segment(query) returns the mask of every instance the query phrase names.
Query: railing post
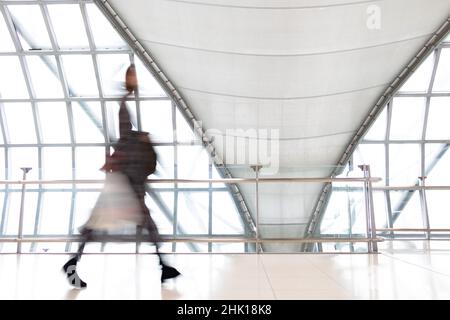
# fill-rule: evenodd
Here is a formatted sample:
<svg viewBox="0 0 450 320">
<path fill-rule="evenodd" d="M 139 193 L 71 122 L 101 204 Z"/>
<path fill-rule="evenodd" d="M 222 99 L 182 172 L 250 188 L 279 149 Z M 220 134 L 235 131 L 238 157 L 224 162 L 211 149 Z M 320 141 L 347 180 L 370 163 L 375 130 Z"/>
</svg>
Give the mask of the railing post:
<svg viewBox="0 0 450 320">
<path fill-rule="evenodd" d="M 17 249 L 17 253 L 21 253 L 22 248 L 21 243 L 22 245 L 23 231 L 23 220 L 24 210 L 25 192 L 25 188 L 26 186 L 24 182 L 22 183 L 21 202 L 20 208 L 19 223 L 18 238 Z M 33 168 L 27 167 L 22 167 L 21 169 L 23 172 L 23 181 L 27 180 L 26 179 L 26 177 L 27 173 Z"/>
<path fill-rule="evenodd" d="M 260 170 L 262 166 L 260 165 L 255 165 L 251 167 L 255 172 L 255 188 L 256 196 L 255 194 L 256 210 L 256 217 L 255 221 L 256 229 L 255 231 L 256 235 L 256 253 L 260 253 L 260 245 L 259 224 L 259 170 Z"/>
<path fill-rule="evenodd" d="M 373 195 L 373 191 L 371 178 L 370 165 L 367 165 L 366 168 L 368 183 L 369 209 L 370 219 L 371 225 L 370 223 L 371 230 L 372 248 L 373 252 L 378 252 L 378 245 L 376 241 L 376 226 L 374 210 Z"/>
<path fill-rule="evenodd" d="M 136 235 L 135 252 L 137 254 L 139 254 L 139 250 L 141 242 L 142 232 L 142 227 L 140 226 L 136 226 Z"/>
<path fill-rule="evenodd" d="M 429 216 L 428 213 L 426 197 L 425 188 L 425 182 L 426 176 L 420 176 L 422 177 L 418 177 L 420 182 L 420 190 L 419 194 L 421 199 L 421 208 L 423 220 L 425 227 L 427 230 L 426 236 L 427 240 L 429 240 L 431 235 L 430 230 Z"/>
<path fill-rule="evenodd" d="M 363 171 L 365 180 L 363 189 L 364 191 L 364 201 L 365 205 L 366 221 L 366 237 L 369 238 L 371 233 L 370 230 L 370 220 L 368 194 L 368 182 L 366 178 L 366 176 L 365 165 L 359 165 L 358 167 Z M 367 242 L 368 252 L 371 253 L 372 251 L 372 246 L 371 242 Z"/>
<path fill-rule="evenodd" d="M 370 169 L 370 165 L 360 165 L 359 168 L 363 171 L 365 180 L 364 183 L 365 210 L 366 212 L 366 229 L 367 237 L 371 239 L 368 243 L 368 253 L 378 252 L 378 247 L 376 241 L 376 228 L 374 212 L 372 184 L 370 180 L 371 178 Z"/>
</svg>

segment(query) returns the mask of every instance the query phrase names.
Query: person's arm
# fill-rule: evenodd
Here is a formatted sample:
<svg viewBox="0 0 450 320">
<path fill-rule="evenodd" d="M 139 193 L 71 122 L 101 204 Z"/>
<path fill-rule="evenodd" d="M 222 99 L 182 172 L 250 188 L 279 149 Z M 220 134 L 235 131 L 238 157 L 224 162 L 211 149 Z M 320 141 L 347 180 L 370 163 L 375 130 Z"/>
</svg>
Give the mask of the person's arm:
<svg viewBox="0 0 450 320">
<path fill-rule="evenodd" d="M 136 89 L 137 85 L 137 79 L 135 65 L 131 64 L 127 69 L 125 76 L 125 86 L 128 93 L 123 97 L 120 105 L 119 116 L 119 128 L 120 138 L 124 138 L 129 136 L 131 132 L 132 128 L 132 124 L 130 119 L 130 115 L 126 105 L 125 99 L 129 95 Z"/>
<path fill-rule="evenodd" d="M 127 95 L 122 98 L 122 100 L 120 105 L 119 116 L 119 130 L 120 138 L 124 138 L 129 136 L 132 129 L 132 126 L 129 112 L 126 104 L 125 99 L 128 95 Z"/>
</svg>

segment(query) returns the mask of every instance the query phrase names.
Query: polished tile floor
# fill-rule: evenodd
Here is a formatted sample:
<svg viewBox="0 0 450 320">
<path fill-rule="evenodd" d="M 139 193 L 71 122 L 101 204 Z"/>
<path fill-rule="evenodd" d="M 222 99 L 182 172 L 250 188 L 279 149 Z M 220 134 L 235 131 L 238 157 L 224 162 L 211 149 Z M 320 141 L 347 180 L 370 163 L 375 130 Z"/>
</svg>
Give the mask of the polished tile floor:
<svg viewBox="0 0 450 320">
<path fill-rule="evenodd" d="M 146 254 L 139 255 L 121 254 L 86 254 L 79 265 L 79 274 L 89 284 L 85 290 L 71 289 L 59 269 L 69 256 L 60 254 L 0 254 L 0 299 L 220 299 L 347 299 L 450 299 L 450 247 L 448 242 L 447 249 L 436 249 L 389 245 L 381 248 L 379 254 L 186 254 L 167 255 L 167 259 L 182 272 L 181 276 L 162 285 L 159 280 L 160 274 L 155 256 Z"/>
</svg>

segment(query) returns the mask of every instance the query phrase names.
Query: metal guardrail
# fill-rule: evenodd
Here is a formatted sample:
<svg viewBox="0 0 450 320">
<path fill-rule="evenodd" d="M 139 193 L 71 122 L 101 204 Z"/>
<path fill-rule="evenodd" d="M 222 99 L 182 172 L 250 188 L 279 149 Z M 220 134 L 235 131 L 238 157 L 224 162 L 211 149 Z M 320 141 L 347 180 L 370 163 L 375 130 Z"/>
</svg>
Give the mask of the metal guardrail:
<svg viewBox="0 0 450 320">
<path fill-rule="evenodd" d="M 260 244 L 269 243 L 320 243 L 331 242 L 338 243 L 342 242 L 351 243 L 363 242 L 368 243 L 368 252 L 377 252 L 377 242 L 388 240 L 380 233 L 391 232 L 420 232 L 427 233 L 429 239 L 432 232 L 450 232 L 450 228 L 376 228 L 373 214 L 372 191 L 401 191 L 450 190 L 450 186 L 427 186 L 423 185 L 401 186 L 370 186 L 374 182 L 380 182 L 382 178 L 371 178 L 369 166 L 361 166 L 362 171 L 366 170 L 365 177 L 361 178 L 261 178 L 239 178 L 217 179 L 148 179 L 147 183 L 151 184 L 168 183 L 223 183 L 227 184 L 246 183 L 255 183 L 256 187 L 257 201 L 256 227 L 259 228 L 258 187 L 259 183 L 357 183 L 362 183 L 365 196 L 366 224 L 367 237 L 347 237 L 297 238 L 261 238 L 258 231 L 255 238 L 231 237 L 163 237 L 162 242 L 221 243 L 256 243 L 258 249 Z M 78 242 L 82 239 L 76 236 L 56 237 L 31 237 L 23 235 L 23 215 L 26 185 L 41 184 L 102 184 L 106 181 L 102 179 L 60 180 L 26 180 L 26 174 L 31 168 L 23 168 L 23 180 L 0 180 L 0 184 L 11 185 L 17 184 L 22 186 L 22 192 L 18 236 L 0 237 L 0 242 L 17 243 L 17 253 L 21 252 L 22 243 L 39 242 Z M 136 236 L 98 236 L 98 242 L 138 242 Z"/>
<path fill-rule="evenodd" d="M 355 237 L 313 238 L 264 238 L 258 239 L 254 238 L 232 237 L 223 238 L 219 237 L 163 237 L 161 242 L 174 242 L 197 243 L 205 242 L 208 243 L 220 243 L 237 243 L 235 242 L 244 243 L 278 243 L 282 242 L 303 243 L 331 242 L 334 243 L 343 242 L 347 243 L 354 242 L 373 242 L 371 241 L 381 242 L 385 240 L 379 237 L 374 239 L 370 238 Z M 83 238 L 79 236 L 65 237 L 25 237 L 20 238 L 18 237 L 0 237 L 0 242 L 46 242 L 81 242 Z M 112 235 L 100 236 L 100 235 L 93 238 L 92 242 L 136 242 L 136 236 L 116 236 Z"/>
<path fill-rule="evenodd" d="M 372 178 L 368 179 L 362 178 L 258 178 L 260 179 L 252 178 L 230 178 L 228 179 L 148 179 L 146 183 L 221 183 L 226 183 L 230 184 L 243 183 L 253 183 L 257 182 L 262 183 L 283 183 L 287 182 L 320 183 L 343 182 L 359 182 L 359 183 L 368 181 L 373 182 L 378 182 L 382 180 L 381 178 Z M 96 180 L 0 180 L 0 184 L 18 184 L 22 185 L 35 184 L 93 184 L 104 183 L 105 180 L 98 179 Z"/>
<path fill-rule="evenodd" d="M 352 243 L 363 242 L 367 243 L 369 252 L 377 252 L 377 242 L 384 240 L 376 236 L 372 194 L 372 182 L 378 182 L 382 180 L 381 178 L 372 178 L 370 175 L 370 168 L 367 164 L 360 167 L 364 174 L 364 178 L 333 178 L 329 177 L 321 178 L 259 178 L 259 172 L 260 166 L 252 166 L 256 173 L 255 178 L 200 179 L 148 179 L 147 183 L 151 184 L 158 183 L 223 183 L 228 184 L 251 183 L 255 183 L 256 193 L 256 235 L 254 238 L 230 237 L 175 237 L 163 238 L 163 242 L 206 242 L 210 243 L 219 242 L 231 242 L 256 243 L 256 252 L 260 253 L 260 245 L 263 243 L 279 243 L 283 242 L 294 243 L 302 243 L 343 242 Z M 259 183 L 332 183 L 334 182 L 357 183 L 363 183 L 364 187 L 366 218 L 366 237 L 351 237 L 345 238 L 341 237 L 303 238 L 261 238 L 259 232 Z M 104 183 L 104 180 L 26 180 L 26 174 L 32 168 L 21 168 L 23 171 L 23 180 L 0 180 L 0 184 L 10 185 L 15 184 L 22 185 L 22 195 L 19 220 L 19 228 L 17 237 L 0 237 L 0 242 L 12 242 L 17 243 L 17 253 L 21 253 L 21 245 L 25 242 L 79 242 L 81 237 L 29 237 L 23 235 L 23 223 L 25 192 L 26 185 L 39 184 L 95 184 Z M 103 236 L 103 241 L 131 241 L 136 242 L 136 249 L 141 241 L 139 236 L 131 237 L 116 236 L 108 237 Z"/>
<path fill-rule="evenodd" d="M 410 191 L 430 190 L 450 190 L 450 186 L 444 186 L 440 185 L 432 186 L 420 186 L 414 185 L 412 186 L 381 186 L 373 187 L 374 192 L 375 191 L 407 191 L 412 190 Z"/>
<path fill-rule="evenodd" d="M 440 228 L 377 228 L 376 231 L 389 232 L 434 232 L 450 232 L 450 229 Z"/>
</svg>

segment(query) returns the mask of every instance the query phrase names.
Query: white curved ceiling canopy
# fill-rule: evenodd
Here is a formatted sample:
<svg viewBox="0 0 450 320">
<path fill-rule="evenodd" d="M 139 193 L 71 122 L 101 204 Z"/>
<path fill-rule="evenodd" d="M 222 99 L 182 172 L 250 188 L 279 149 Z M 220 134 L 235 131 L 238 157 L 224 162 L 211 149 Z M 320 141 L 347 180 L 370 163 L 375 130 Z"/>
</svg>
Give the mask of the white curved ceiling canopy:
<svg viewBox="0 0 450 320">
<path fill-rule="evenodd" d="M 309 176 L 328 175 L 341 156 L 357 130 L 383 92 L 434 33 L 450 15 L 450 0 L 382 0 L 376 1 L 346 0 L 173 0 L 107 0 L 140 42 L 151 54 L 168 77 L 180 92 L 198 120 L 202 121 L 203 129 L 216 129 L 225 133 L 227 129 L 279 129 L 279 155 L 281 168 L 279 174 L 305 175 L 305 166 L 315 166 L 318 170 L 307 170 Z M 266 186 L 262 191 L 261 222 L 280 223 L 303 223 L 307 222 L 321 189 L 320 185 L 296 186 Z M 252 186 L 242 189 L 252 209 Z M 300 225 L 293 233 L 303 231 Z M 219 155 L 222 148 L 217 144 Z"/>
</svg>

